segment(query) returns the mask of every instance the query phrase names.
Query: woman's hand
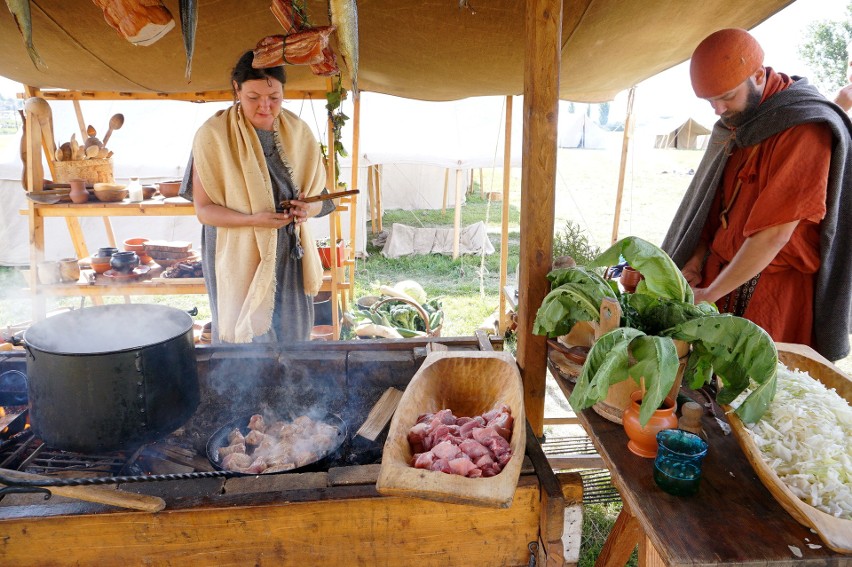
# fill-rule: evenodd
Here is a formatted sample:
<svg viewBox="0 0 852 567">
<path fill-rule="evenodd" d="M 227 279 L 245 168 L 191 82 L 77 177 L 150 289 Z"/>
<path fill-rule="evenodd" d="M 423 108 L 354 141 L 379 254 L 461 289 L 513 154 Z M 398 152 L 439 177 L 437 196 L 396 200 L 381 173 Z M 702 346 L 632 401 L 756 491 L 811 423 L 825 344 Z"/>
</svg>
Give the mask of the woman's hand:
<svg viewBox="0 0 852 567">
<path fill-rule="evenodd" d="M 297 199 L 289 201 L 290 207 L 289 212 L 293 220 L 297 225 L 305 222 L 309 218 L 317 215 L 322 209 L 322 203 L 320 202 L 306 203 Z M 304 193 L 301 193 L 298 198 L 304 198 Z"/>
<path fill-rule="evenodd" d="M 250 217 L 250 226 L 279 229 L 291 223 L 294 219 L 290 211 L 285 211 L 283 212 L 263 212 L 252 214 Z"/>
</svg>

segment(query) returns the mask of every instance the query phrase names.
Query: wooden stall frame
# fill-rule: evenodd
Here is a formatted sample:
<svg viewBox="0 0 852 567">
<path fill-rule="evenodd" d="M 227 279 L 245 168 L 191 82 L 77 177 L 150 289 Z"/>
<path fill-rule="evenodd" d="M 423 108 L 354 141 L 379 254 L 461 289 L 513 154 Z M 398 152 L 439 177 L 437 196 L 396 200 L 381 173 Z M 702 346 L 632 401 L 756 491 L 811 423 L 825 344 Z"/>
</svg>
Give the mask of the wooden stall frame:
<svg viewBox="0 0 852 567">
<path fill-rule="evenodd" d="M 99 216 L 103 219 L 107 240 L 111 246 L 117 246 L 110 218 L 116 216 L 187 216 L 196 214 L 190 201 L 184 204 L 155 202 L 131 203 L 87 203 L 82 205 L 66 204 L 43 205 L 29 201 L 27 209 L 20 212 L 27 215 L 30 235 L 30 258 L 29 285 L 33 302 L 32 310 L 34 322 L 46 316 L 46 295 L 91 297 L 95 304 L 101 304 L 103 295 L 123 295 L 128 303 L 131 295 L 206 294 L 204 283 L 164 283 L 160 281 L 145 281 L 115 285 L 91 285 L 84 279 L 68 284 L 43 285 L 38 282 L 36 267 L 45 258 L 44 217 L 64 217 L 78 258 L 89 257 L 89 250 L 78 217 Z M 230 90 L 178 93 L 137 93 L 113 91 L 91 91 L 45 90 L 25 85 L 24 97 L 40 97 L 46 100 L 72 100 L 82 139 L 87 136 L 80 100 L 179 100 L 191 102 L 218 102 L 232 100 L 233 94 Z M 352 246 L 347 247 L 347 257 L 342 265 L 338 265 L 336 255 L 332 254 L 332 267 L 325 272 L 321 289 L 332 294 L 334 336 L 339 339 L 340 327 L 339 303 L 346 305 L 353 285 L 348 276 L 354 268 L 352 253 L 357 232 L 357 202 L 354 196 L 336 200 L 337 209 L 329 217 L 330 235 L 335 243 L 341 233 L 339 213 L 348 211 L 350 215 L 350 235 Z M 28 112 L 25 134 L 28 146 L 25 178 L 27 191 L 36 190 L 34 170 L 41 165 L 41 153 L 28 148 L 35 135 L 33 128 L 40 127 Z M 285 99 L 317 98 L 324 97 L 326 92 L 285 90 Z M 47 149 L 48 140 L 42 139 L 42 147 L 53 178 L 53 157 Z M 329 153 L 328 168 L 328 179 L 333 180 L 335 163 L 332 149 Z M 359 112 L 355 112 L 356 127 L 352 146 L 357 147 Z M 334 147 L 333 129 L 328 121 L 329 149 Z M 357 169 L 353 168 L 353 180 L 357 174 Z"/>
</svg>

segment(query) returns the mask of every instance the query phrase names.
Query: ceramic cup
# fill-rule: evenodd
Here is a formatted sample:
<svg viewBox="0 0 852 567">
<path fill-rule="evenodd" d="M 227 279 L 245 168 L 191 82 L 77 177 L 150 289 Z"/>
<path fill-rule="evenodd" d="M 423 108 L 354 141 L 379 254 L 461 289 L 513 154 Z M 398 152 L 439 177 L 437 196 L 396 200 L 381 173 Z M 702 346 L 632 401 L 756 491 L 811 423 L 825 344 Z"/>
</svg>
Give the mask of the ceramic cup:
<svg viewBox="0 0 852 567">
<path fill-rule="evenodd" d="M 77 258 L 64 258 L 59 261 L 60 281 L 65 282 L 75 282 L 79 280 L 80 276 L 80 269 Z"/>
<path fill-rule="evenodd" d="M 61 281 L 60 264 L 58 261 L 44 261 L 37 264 L 37 273 L 38 279 L 41 284 L 48 285 L 59 283 Z"/>
</svg>

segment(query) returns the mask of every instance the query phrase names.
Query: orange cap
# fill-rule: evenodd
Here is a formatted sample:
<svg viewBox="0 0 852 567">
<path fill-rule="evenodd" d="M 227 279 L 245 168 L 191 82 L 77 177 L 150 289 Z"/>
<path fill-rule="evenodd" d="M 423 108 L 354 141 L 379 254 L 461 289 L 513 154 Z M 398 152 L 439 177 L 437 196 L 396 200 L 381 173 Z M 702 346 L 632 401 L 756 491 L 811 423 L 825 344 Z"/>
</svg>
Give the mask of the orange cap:
<svg viewBox="0 0 852 567">
<path fill-rule="evenodd" d="M 705 38 L 694 51 L 690 65 L 690 74 L 693 88 L 696 95 L 701 98 L 712 98 L 723 94 L 735 88 L 763 65 L 764 52 L 753 36 L 743 29 L 730 28 L 717 31 Z"/>
</svg>

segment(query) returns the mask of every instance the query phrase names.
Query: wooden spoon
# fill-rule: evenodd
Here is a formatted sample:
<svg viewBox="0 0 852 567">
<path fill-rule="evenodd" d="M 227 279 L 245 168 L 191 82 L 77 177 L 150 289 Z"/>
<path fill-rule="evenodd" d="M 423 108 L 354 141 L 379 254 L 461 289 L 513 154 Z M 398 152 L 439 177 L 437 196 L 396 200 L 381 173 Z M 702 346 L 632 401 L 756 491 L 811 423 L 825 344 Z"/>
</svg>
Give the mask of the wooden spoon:
<svg viewBox="0 0 852 567">
<path fill-rule="evenodd" d="M 119 113 L 112 116 L 109 121 L 109 126 L 108 130 L 103 139 L 103 144 L 105 147 L 113 131 L 119 129 L 123 126 L 124 120 L 123 114 Z"/>
</svg>

